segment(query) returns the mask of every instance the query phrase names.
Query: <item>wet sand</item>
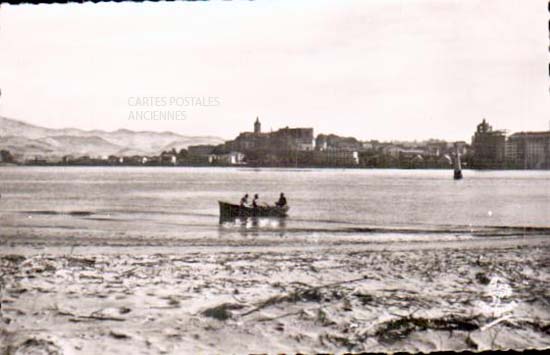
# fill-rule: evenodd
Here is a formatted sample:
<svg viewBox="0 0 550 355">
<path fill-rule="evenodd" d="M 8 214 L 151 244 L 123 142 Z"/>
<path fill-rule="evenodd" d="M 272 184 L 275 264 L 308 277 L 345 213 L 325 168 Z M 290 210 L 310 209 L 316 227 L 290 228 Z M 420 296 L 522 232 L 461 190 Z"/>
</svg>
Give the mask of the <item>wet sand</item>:
<svg viewBox="0 0 550 355">
<path fill-rule="evenodd" d="M 0 353 L 89 354 L 121 353 L 140 354 L 252 353 L 377 352 L 548 348 L 550 344 L 550 239 L 546 236 L 462 239 L 434 242 L 375 242 L 351 238 L 324 239 L 309 243 L 304 239 L 258 238 L 243 237 L 230 240 L 190 240 L 175 242 L 110 244 L 99 240 L 88 245 L 42 243 L 38 236 L 17 237 L 1 237 L 0 260 L 1 289 Z"/>
</svg>

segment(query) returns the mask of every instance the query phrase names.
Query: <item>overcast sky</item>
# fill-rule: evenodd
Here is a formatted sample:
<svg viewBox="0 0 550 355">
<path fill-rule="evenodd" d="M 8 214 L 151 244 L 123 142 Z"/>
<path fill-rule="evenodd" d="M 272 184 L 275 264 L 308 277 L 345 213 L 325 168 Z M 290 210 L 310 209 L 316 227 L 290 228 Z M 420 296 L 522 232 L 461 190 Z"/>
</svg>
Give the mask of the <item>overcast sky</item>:
<svg viewBox="0 0 550 355">
<path fill-rule="evenodd" d="M 138 130 L 172 131 L 189 135 L 213 135 L 229 138 L 244 130 L 251 130 L 255 117 L 259 115 L 265 131 L 286 126 L 313 127 L 316 133 L 333 133 L 367 139 L 415 139 L 438 138 L 469 141 L 477 123 L 484 117 L 495 127 L 516 131 L 549 129 L 550 113 L 547 0 L 469 0 L 293 1 L 142 3 L 20 6 L 1 5 L 0 12 L 0 115 L 43 126 L 112 130 L 123 128 Z M 214 97 L 219 106 L 136 106 L 136 97 Z M 136 111 L 185 111 L 186 120 L 168 121 L 141 121 L 128 119 Z"/>
</svg>

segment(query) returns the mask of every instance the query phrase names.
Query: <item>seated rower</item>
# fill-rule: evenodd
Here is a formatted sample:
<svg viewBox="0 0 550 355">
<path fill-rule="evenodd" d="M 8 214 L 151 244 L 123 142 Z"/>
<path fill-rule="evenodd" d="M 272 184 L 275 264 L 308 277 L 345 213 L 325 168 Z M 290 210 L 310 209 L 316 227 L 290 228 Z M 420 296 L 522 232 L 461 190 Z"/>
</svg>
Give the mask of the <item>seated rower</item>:
<svg viewBox="0 0 550 355">
<path fill-rule="evenodd" d="M 259 195 L 257 194 L 255 194 L 252 202 L 252 207 L 254 208 L 258 208 L 259 202 Z"/>
<path fill-rule="evenodd" d="M 284 193 L 280 193 L 280 195 L 279 200 L 274 204 L 278 207 L 283 207 L 287 205 L 287 201 L 285 196 Z"/>
<path fill-rule="evenodd" d="M 248 194 L 246 194 L 241 198 L 240 203 L 240 207 L 247 207 L 248 203 Z"/>
</svg>

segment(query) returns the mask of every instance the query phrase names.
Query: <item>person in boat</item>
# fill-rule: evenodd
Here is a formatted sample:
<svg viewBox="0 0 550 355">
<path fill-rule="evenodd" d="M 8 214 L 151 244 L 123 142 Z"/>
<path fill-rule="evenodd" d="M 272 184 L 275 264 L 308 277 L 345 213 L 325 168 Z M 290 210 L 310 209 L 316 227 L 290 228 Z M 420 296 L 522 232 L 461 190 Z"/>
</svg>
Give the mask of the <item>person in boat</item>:
<svg viewBox="0 0 550 355">
<path fill-rule="evenodd" d="M 240 207 L 247 207 L 248 203 L 248 194 L 246 194 L 241 198 L 240 203 Z"/>
<path fill-rule="evenodd" d="M 252 202 L 252 207 L 255 209 L 259 207 L 259 195 L 257 194 L 255 194 Z"/>
<path fill-rule="evenodd" d="M 279 199 L 275 204 L 276 206 L 281 208 L 287 205 L 287 201 L 285 195 L 281 191 Z"/>
</svg>

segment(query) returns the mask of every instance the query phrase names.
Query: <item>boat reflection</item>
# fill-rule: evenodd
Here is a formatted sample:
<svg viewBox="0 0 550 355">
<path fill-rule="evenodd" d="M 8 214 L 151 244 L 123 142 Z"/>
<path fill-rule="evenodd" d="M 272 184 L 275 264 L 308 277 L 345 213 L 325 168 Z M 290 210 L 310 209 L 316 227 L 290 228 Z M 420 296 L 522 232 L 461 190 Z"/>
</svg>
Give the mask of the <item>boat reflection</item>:
<svg viewBox="0 0 550 355">
<path fill-rule="evenodd" d="M 260 232 L 279 232 L 282 237 L 286 229 L 286 219 L 279 217 L 220 217 L 219 224 L 219 230 L 222 232 L 238 231 L 242 236 L 258 236 Z"/>
</svg>

